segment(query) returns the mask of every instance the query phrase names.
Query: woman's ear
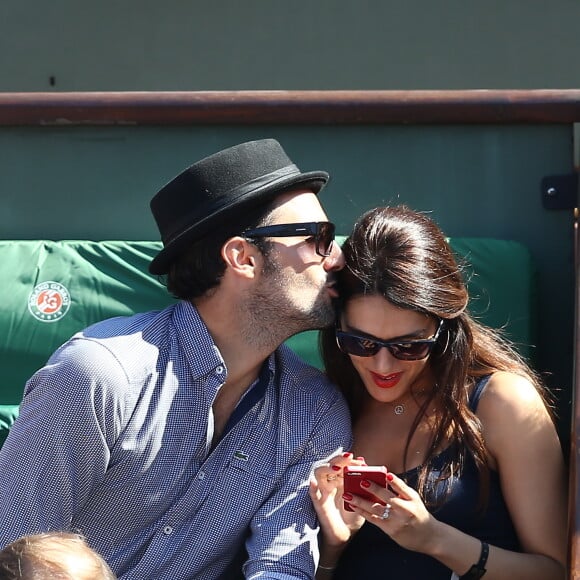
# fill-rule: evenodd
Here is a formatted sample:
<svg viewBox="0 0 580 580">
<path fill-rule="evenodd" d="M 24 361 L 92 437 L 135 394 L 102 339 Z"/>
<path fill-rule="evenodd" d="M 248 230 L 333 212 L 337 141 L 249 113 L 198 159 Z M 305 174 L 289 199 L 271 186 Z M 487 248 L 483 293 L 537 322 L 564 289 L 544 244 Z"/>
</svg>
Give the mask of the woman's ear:
<svg viewBox="0 0 580 580">
<path fill-rule="evenodd" d="M 221 254 L 227 269 L 236 275 L 246 278 L 254 278 L 256 274 L 256 267 L 260 260 L 261 254 L 256 246 L 244 238 L 239 236 L 235 236 L 227 240 L 222 247 Z"/>
</svg>

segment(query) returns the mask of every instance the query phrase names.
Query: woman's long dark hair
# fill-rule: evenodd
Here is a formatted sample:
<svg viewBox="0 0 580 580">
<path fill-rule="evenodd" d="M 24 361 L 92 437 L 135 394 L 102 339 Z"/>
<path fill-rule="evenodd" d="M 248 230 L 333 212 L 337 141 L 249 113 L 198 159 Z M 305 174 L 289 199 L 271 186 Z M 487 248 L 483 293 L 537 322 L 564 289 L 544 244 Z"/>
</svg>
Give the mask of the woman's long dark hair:
<svg viewBox="0 0 580 580">
<path fill-rule="evenodd" d="M 362 216 L 343 245 L 347 265 L 339 274 L 339 309 L 353 297 L 363 295 L 379 295 L 398 307 L 419 312 L 444 321 L 442 332 L 429 360 L 437 385 L 421 408 L 408 437 L 404 460 L 405 464 L 410 441 L 428 406 L 435 402 L 439 410 L 426 459 L 420 468 L 418 490 L 425 501 L 429 501 L 426 485 L 431 460 L 445 445 L 452 444 L 455 453 L 443 470 L 441 477 L 447 479 L 460 471 L 469 453 L 479 470 L 481 483 L 480 507 L 486 503 L 489 489 L 489 463 L 479 420 L 468 406 L 468 392 L 477 379 L 499 370 L 513 372 L 530 380 L 547 401 L 541 381 L 512 346 L 496 331 L 483 325 L 471 317 L 467 311 L 468 294 L 461 270 L 453 252 L 438 226 L 425 215 L 403 206 L 374 208 Z M 367 393 L 363 383 L 348 356 L 338 349 L 333 328 L 321 332 L 321 348 L 327 374 L 339 387 L 346 397 L 355 423 Z"/>
</svg>

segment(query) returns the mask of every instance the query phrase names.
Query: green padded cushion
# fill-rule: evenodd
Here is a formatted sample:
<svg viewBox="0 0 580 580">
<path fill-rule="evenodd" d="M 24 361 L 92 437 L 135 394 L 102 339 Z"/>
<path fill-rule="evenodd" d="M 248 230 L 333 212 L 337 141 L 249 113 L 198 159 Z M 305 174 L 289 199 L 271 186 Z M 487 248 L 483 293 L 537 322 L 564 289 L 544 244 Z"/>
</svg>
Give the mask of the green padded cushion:
<svg viewBox="0 0 580 580">
<path fill-rule="evenodd" d="M 20 402 L 25 382 L 38 369 L 43 366 L 51 353 L 77 331 L 97 321 L 113 316 L 128 315 L 141 310 L 161 309 L 172 301 L 166 290 L 154 277 L 147 273 L 148 264 L 160 247 L 159 242 L 87 241 L 0 241 L 0 274 L 4 282 L 3 302 L 0 306 L 0 366 L 2 373 L 0 380 L 0 404 L 16 404 Z M 59 311 L 49 307 L 51 302 L 57 304 L 63 297 L 65 301 Z M 44 297 L 49 298 L 39 310 L 34 303 Z M 43 284 L 49 285 L 45 294 L 34 289 Z M 31 308 L 28 303 L 36 296 Z M 69 300 L 68 311 L 66 305 L 67 293 Z"/>
<path fill-rule="evenodd" d="M 493 328 L 503 329 L 504 335 L 514 342 L 520 353 L 533 363 L 538 321 L 536 313 L 537 304 L 536 281 L 537 274 L 529 250 L 522 244 L 516 241 L 481 238 L 453 238 L 448 240 L 459 259 L 464 261 L 464 277 L 467 283 L 470 297 L 469 310 L 474 317 Z"/>
<path fill-rule="evenodd" d="M 19 405 L 0 405 L 0 447 L 1 447 L 8 434 L 9 430 L 14 422 L 18 415 L 19 409 Z"/>
</svg>

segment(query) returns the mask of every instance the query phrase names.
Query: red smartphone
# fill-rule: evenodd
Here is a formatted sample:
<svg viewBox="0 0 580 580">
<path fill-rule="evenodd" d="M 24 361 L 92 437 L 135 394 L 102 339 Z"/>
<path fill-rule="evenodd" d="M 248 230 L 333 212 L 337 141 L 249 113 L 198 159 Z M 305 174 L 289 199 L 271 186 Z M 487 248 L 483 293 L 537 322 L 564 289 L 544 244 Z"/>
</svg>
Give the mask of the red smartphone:
<svg viewBox="0 0 580 580">
<path fill-rule="evenodd" d="M 366 479 L 386 488 L 387 486 L 387 477 L 388 469 L 384 466 L 345 466 L 343 470 L 344 482 L 344 491 L 364 498 L 373 501 L 382 501 L 371 493 L 365 488 L 360 485 L 361 481 Z M 347 511 L 354 511 L 345 500 L 343 508 Z"/>
</svg>

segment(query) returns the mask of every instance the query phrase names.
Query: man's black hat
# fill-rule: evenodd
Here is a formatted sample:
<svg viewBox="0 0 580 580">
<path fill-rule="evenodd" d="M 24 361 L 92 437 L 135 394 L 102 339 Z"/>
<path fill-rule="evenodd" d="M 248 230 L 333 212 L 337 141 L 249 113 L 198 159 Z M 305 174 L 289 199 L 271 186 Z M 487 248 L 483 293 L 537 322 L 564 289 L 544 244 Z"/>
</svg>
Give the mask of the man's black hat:
<svg viewBox="0 0 580 580">
<path fill-rule="evenodd" d="M 232 213 L 242 211 L 245 206 L 266 203 L 281 193 L 301 187 L 318 193 L 328 181 L 329 175 L 323 171 L 302 172 L 289 158 L 279 143 L 273 139 L 264 139 L 240 144 L 218 152 L 197 162 L 178 175 L 160 190 L 151 201 L 151 210 L 159 228 L 164 247 L 148 266 L 152 274 L 166 274 L 172 261 L 188 244 L 201 238 L 227 218 L 233 217 Z"/>
</svg>

